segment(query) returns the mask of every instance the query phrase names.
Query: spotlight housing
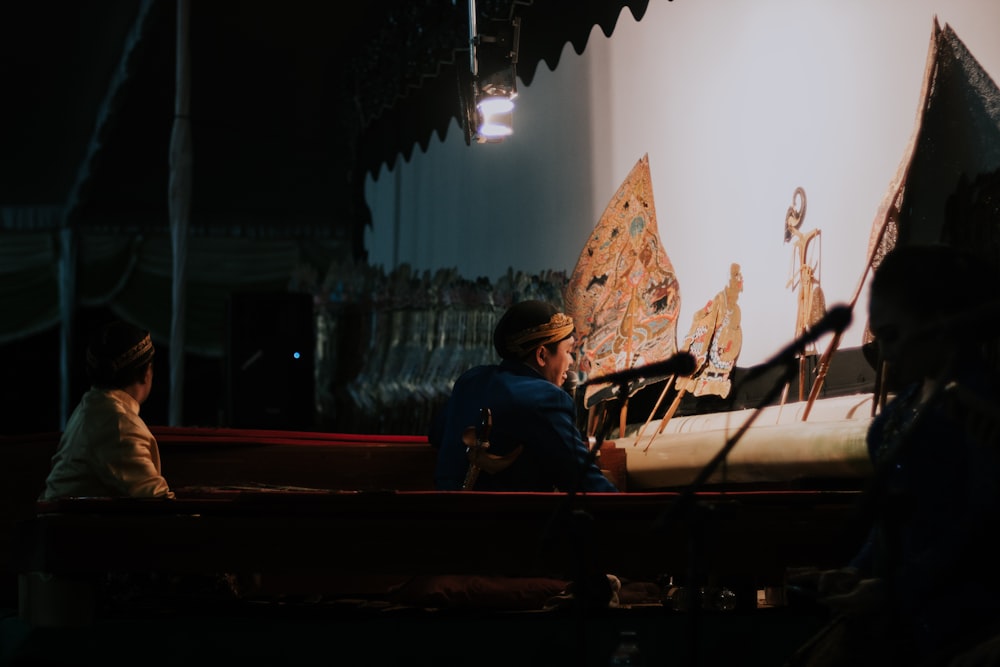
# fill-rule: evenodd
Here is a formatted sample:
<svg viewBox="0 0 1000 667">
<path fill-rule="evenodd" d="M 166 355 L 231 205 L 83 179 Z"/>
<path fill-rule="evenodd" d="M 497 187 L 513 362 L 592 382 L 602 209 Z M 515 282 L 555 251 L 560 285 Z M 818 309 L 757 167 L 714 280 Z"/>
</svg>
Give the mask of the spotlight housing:
<svg viewBox="0 0 1000 667">
<path fill-rule="evenodd" d="M 507 20 L 488 20 L 488 31 L 480 32 L 477 26 L 475 0 L 469 0 L 470 51 L 470 80 L 464 102 L 466 143 L 498 143 L 513 134 L 513 120 L 514 100 L 517 96 L 516 77 L 516 68 L 520 26 L 520 17 L 513 16 Z"/>
</svg>

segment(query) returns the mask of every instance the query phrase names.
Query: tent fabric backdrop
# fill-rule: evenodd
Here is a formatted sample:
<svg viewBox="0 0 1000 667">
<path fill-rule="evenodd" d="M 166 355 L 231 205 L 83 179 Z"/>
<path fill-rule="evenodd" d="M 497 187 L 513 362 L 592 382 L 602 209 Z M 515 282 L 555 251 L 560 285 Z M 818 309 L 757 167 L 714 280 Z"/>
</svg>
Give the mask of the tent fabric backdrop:
<svg viewBox="0 0 1000 667">
<path fill-rule="evenodd" d="M 224 354 L 226 303 L 233 292 L 271 292 L 290 291 L 297 268 L 304 263 L 323 269 L 344 253 L 335 239 L 303 241 L 193 237 L 188 243 L 187 318 L 186 351 L 217 358 Z M 78 231 L 77 304 L 84 306 L 107 306 L 117 314 L 150 330 L 154 339 L 164 345 L 170 340 L 172 247 L 166 230 L 140 236 Z M 22 339 L 59 324 L 58 253 L 58 231 L 5 233 L 0 249 L 0 310 L 6 314 L 0 321 L 0 343 Z"/>
</svg>

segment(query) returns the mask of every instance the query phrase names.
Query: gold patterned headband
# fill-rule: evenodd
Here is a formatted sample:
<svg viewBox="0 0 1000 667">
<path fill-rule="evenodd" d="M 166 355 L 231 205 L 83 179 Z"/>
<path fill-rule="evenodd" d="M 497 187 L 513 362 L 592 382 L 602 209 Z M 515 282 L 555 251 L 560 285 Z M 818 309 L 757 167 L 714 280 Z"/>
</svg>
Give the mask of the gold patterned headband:
<svg viewBox="0 0 1000 667">
<path fill-rule="evenodd" d="M 133 364 L 137 361 L 142 359 L 148 354 L 153 353 L 153 346 L 150 335 L 146 334 L 140 341 L 120 355 L 109 361 L 112 372 L 116 372 Z M 87 352 L 88 362 L 93 366 L 97 367 L 99 364 L 99 360 L 89 349 Z"/>
<path fill-rule="evenodd" d="M 572 334 L 575 328 L 572 318 L 560 312 L 556 312 L 547 323 L 518 332 L 507 337 L 506 346 L 509 351 L 519 357 L 526 355 L 539 346 L 560 341 Z"/>
</svg>

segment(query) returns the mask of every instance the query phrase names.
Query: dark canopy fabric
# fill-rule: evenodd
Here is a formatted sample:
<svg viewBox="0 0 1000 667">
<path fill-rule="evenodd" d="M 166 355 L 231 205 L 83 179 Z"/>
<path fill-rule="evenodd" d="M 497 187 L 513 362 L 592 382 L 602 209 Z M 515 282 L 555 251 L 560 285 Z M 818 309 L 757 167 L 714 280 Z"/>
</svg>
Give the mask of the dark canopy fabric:
<svg viewBox="0 0 1000 667">
<path fill-rule="evenodd" d="M 434 0 L 368 0 L 348 3 L 305 0 L 217 0 L 192 3 L 190 20 L 191 134 L 195 150 L 190 233 L 197 235 L 274 238 L 352 237 L 356 256 L 369 218 L 363 195 L 363 180 L 427 147 L 434 133 L 443 139 L 452 123 L 464 117 L 458 79 L 469 71 L 469 3 Z M 101 232 L 168 228 L 166 186 L 175 89 L 176 0 L 95 0 L 39 0 L 29 3 L 4 3 L 0 9 L 0 80 L 7 102 L 0 113 L 0 230 L 38 231 L 68 224 Z M 637 21 L 644 15 L 649 0 L 478 0 L 475 4 L 479 28 L 496 21 L 521 20 L 517 70 L 521 85 L 530 85 L 540 64 L 555 69 L 567 43 L 581 54 L 596 25 L 609 37 L 626 7 Z"/>
<path fill-rule="evenodd" d="M 348 3 L 307 0 L 217 0 L 191 3 L 189 16 L 191 195 L 184 260 L 189 268 L 186 348 L 214 356 L 221 353 L 220 333 L 224 300 L 232 291 L 287 289 L 305 265 L 322 271 L 336 262 L 364 261 L 364 227 L 371 222 L 364 196 L 364 179 L 427 147 L 435 132 L 443 139 L 454 121 L 463 118 L 458 80 L 469 68 L 469 3 L 434 0 L 369 0 Z M 0 342 L 17 340 L 61 324 L 76 306 L 106 305 L 150 328 L 161 342 L 170 328 L 171 263 L 169 198 L 171 131 L 175 121 L 177 69 L 177 0 L 37 0 L 0 5 L 0 80 L 6 99 L 0 114 L 0 303 L 11 316 L 0 327 Z M 609 37 L 626 8 L 637 21 L 645 14 L 648 0 L 476 0 L 477 24 L 520 19 L 517 71 L 521 85 L 530 85 L 541 63 L 555 70 L 568 42 L 582 54 L 596 25 Z"/>
<path fill-rule="evenodd" d="M 442 23 L 455 33 L 446 43 L 454 45 L 429 56 L 417 70 L 423 74 L 395 85 L 396 91 L 406 91 L 406 95 L 388 103 L 384 100 L 372 100 L 371 113 L 365 119 L 358 150 L 358 171 L 377 177 L 381 166 L 393 167 L 398 156 L 408 161 L 416 147 L 426 150 L 434 133 L 443 141 L 453 120 L 462 123 L 463 114 L 460 92 L 460 79 L 469 66 L 467 17 Z M 649 0 L 536 0 L 527 2 L 477 3 L 479 26 L 516 15 L 522 21 L 516 69 L 521 83 L 530 87 L 539 66 L 544 62 L 551 71 L 556 69 L 566 44 L 570 43 L 577 54 L 583 54 L 594 27 L 599 26 L 605 36 L 610 37 L 624 9 L 628 9 L 636 21 L 644 17 Z M 466 5 L 459 3 L 451 8 L 455 12 L 467 12 Z"/>
</svg>

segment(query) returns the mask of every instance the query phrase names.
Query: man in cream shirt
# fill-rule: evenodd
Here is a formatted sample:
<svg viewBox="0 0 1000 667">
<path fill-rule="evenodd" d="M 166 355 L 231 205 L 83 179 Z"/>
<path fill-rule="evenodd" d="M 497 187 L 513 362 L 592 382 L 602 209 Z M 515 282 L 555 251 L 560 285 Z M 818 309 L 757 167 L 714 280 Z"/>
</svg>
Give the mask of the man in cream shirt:
<svg viewBox="0 0 1000 667">
<path fill-rule="evenodd" d="M 117 320 L 102 327 L 91 340 L 87 348 L 86 367 L 91 386 L 71 415 L 60 441 L 41 499 L 46 500 L 69 497 L 150 497 L 173 498 L 173 494 L 163 476 L 156 439 L 139 415 L 140 407 L 149 395 L 152 387 L 154 349 L 148 332 Z"/>
</svg>

